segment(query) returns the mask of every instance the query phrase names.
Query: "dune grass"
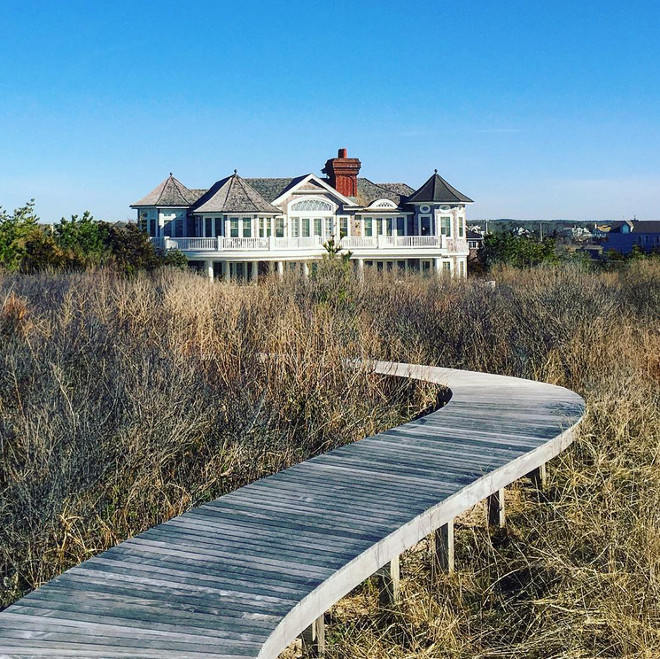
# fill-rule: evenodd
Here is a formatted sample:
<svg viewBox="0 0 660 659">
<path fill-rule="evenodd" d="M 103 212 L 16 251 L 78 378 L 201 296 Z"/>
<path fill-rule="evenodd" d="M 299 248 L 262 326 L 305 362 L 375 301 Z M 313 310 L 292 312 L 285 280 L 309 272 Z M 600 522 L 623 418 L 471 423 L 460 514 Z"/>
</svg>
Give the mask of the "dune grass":
<svg viewBox="0 0 660 659">
<path fill-rule="evenodd" d="M 434 280 L 367 273 L 364 283 L 326 272 L 316 279 L 269 280 L 256 287 L 206 282 L 195 275 L 166 272 L 126 281 L 107 272 L 68 275 L 0 276 L 0 569 L 3 605 L 91 555 L 186 509 L 316 453 L 397 424 L 431 405 L 438 391 L 344 367 L 346 358 L 363 357 L 458 367 L 543 380 L 571 388 L 587 399 L 588 411 L 574 446 L 551 464 L 549 489 L 542 497 L 523 480 L 508 492 L 508 533 L 490 539 L 480 509 L 460 518 L 457 530 L 457 574 L 431 580 L 425 542 L 403 556 L 403 601 L 396 611 L 378 612 L 373 584 L 368 582 L 329 611 L 329 657 L 651 657 L 660 655 L 660 423 L 660 264 L 646 260 L 609 273 L 562 266 L 524 271 L 498 270 L 495 290 L 479 281 Z"/>
</svg>

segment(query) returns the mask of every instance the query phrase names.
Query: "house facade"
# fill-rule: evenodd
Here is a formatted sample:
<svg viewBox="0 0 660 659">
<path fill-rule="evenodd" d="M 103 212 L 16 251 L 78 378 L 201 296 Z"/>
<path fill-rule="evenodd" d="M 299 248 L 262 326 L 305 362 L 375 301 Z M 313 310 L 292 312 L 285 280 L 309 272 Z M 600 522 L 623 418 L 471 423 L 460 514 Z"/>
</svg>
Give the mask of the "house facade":
<svg viewBox="0 0 660 659">
<path fill-rule="evenodd" d="M 605 251 L 610 250 L 614 250 L 624 255 L 628 254 L 636 247 L 645 252 L 660 252 L 660 221 L 649 221 L 627 220 L 625 221 L 613 223 L 610 227 L 605 240 L 602 244 Z"/>
<path fill-rule="evenodd" d="M 403 183 L 375 183 L 358 175 L 361 168 L 360 159 L 348 157 L 346 149 L 340 149 L 337 157 L 326 161 L 323 178 L 312 173 L 292 178 L 241 178 L 236 171 L 205 189 L 189 189 L 171 175 L 142 199 L 131 205 L 137 211 L 138 221 L 148 232 L 155 244 L 163 249 L 179 249 L 193 266 L 204 269 L 207 276 L 255 280 L 265 273 L 297 269 L 305 273 L 327 252 L 323 245 L 332 238 L 349 252 L 359 274 L 366 266 L 384 270 L 411 270 L 458 277 L 466 277 L 468 254 L 466 208 L 473 201 L 454 188 L 436 172 L 417 190 Z"/>
</svg>

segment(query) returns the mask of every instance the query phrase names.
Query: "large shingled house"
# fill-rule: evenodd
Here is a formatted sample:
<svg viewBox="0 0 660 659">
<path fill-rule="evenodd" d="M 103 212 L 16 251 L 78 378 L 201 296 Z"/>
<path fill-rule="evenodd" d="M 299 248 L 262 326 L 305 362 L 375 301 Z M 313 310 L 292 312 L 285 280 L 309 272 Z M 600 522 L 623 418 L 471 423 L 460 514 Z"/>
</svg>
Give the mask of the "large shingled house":
<svg viewBox="0 0 660 659">
<path fill-rule="evenodd" d="M 465 277 L 468 252 L 465 207 L 473 201 L 457 190 L 436 172 L 417 190 L 403 183 L 375 183 L 358 175 L 362 164 L 358 158 L 348 158 L 346 149 L 340 149 L 337 158 L 328 159 L 323 170 L 325 179 L 311 173 L 292 178 L 242 178 L 236 172 L 205 189 L 189 189 L 171 175 L 146 196 L 130 206 L 137 210 L 138 220 L 160 248 L 181 250 L 191 263 L 204 268 L 210 278 L 218 276 L 256 280 L 259 275 L 274 270 L 282 274 L 286 268 L 300 268 L 304 272 L 325 253 L 324 243 L 332 237 L 350 252 L 359 273 L 364 266 L 387 270 L 395 269 L 424 271 Z"/>
</svg>

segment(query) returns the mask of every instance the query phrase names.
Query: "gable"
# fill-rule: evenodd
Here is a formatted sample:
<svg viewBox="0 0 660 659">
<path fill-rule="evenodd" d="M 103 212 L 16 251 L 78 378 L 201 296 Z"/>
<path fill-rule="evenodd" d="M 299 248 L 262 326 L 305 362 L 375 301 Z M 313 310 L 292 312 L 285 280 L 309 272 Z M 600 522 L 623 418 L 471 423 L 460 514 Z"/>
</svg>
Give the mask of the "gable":
<svg viewBox="0 0 660 659">
<path fill-rule="evenodd" d="M 353 206 L 356 204 L 349 198 L 344 196 L 332 187 L 326 182 L 312 174 L 308 174 L 296 183 L 288 187 L 281 196 L 271 202 L 281 208 L 285 208 L 294 199 L 312 195 L 317 198 L 321 197 L 328 199 L 334 206 Z"/>
</svg>

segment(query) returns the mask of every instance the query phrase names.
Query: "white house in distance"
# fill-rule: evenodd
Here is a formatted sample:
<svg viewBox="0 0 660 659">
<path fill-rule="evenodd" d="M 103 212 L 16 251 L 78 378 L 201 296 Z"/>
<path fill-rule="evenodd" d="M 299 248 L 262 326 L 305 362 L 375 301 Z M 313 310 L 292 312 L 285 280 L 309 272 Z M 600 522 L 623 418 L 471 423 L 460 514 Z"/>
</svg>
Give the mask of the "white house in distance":
<svg viewBox="0 0 660 659">
<path fill-rule="evenodd" d="M 328 159 L 322 172 L 327 176 L 322 178 L 312 173 L 292 178 L 242 178 L 236 173 L 220 180 L 207 189 L 189 189 L 171 175 L 142 199 L 130 206 L 137 210 L 138 220 L 160 248 L 181 250 L 192 265 L 205 268 L 207 276 L 256 280 L 258 276 L 276 269 L 281 275 L 286 268 L 308 271 L 310 265 L 325 254 L 324 243 L 332 237 L 350 252 L 358 273 L 366 266 L 386 270 L 410 270 L 464 277 L 467 271 L 466 207 L 472 200 L 454 188 L 435 172 L 417 191 L 403 183 L 376 183 L 358 176 L 361 166 L 360 159 L 347 157 L 347 149 L 340 149 L 337 158 Z"/>
</svg>

